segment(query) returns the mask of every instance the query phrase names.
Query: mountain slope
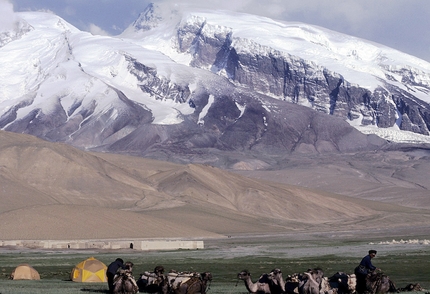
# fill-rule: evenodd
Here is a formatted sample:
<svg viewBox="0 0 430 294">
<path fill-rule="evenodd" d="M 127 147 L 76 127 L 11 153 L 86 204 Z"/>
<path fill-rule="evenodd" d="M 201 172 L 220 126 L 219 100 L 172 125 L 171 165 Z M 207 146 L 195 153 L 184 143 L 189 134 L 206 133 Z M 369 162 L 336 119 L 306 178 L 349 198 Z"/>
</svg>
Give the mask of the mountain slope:
<svg viewBox="0 0 430 294">
<path fill-rule="evenodd" d="M 302 24 L 278 22 L 270 19 L 224 11 L 175 11 L 152 5 L 119 37 L 94 36 L 78 30 L 60 18 L 51 14 L 30 12 L 17 14 L 21 24 L 11 38 L 4 37 L 0 51 L 0 64 L 5 70 L 0 73 L 0 128 L 14 132 L 31 134 L 50 141 L 63 142 L 85 150 L 104 151 L 136 155 L 180 162 L 208 163 L 220 167 L 231 167 L 245 157 L 249 160 L 256 158 L 263 165 L 270 165 L 272 160 L 290 154 L 338 153 L 377 150 L 389 142 L 358 132 L 366 127 L 366 134 L 382 129 L 421 134 L 412 138 L 420 143 L 428 139 L 428 123 L 429 64 L 391 49 L 323 29 Z"/>
<path fill-rule="evenodd" d="M 242 234 L 285 233 L 294 230 L 324 231 L 342 229 L 356 230 L 383 224 L 388 228 L 403 227 L 405 218 L 410 226 L 424 226 L 428 219 L 428 212 L 374 201 L 365 201 L 335 194 L 272 182 L 247 178 L 209 166 L 199 165 L 182 165 L 142 158 L 104 153 L 91 153 L 79 150 L 64 144 L 45 142 L 31 136 L 0 131 L 0 199 L 2 203 L 0 214 L 0 222 L 6 226 L 1 232 L 1 239 L 21 239 L 108 238 L 134 238 L 217 237 L 221 235 Z M 91 229 L 78 224 L 87 223 L 95 224 Z"/>
<path fill-rule="evenodd" d="M 412 109 L 428 108 L 429 99 L 430 65 L 424 61 L 383 46 L 307 24 L 282 22 L 262 17 L 225 11 L 183 11 L 177 7 L 172 11 L 167 7 L 152 5 L 135 21 L 123 35 L 137 41 L 144 47 L 159 50 L 177 61 L 194 67 L 203 68 L 224 76 L 238 85 L 245 85 L 251 89 L 275 97 L 308 106 L 323 112 L 347 118 L 354 124 L 363 125 L 373 124 L 383 128 L 396 127 L 428 135 L 428 124 L 425 114 L 414 115 Z M 171 33 L 166 36 L 166 31 Z M 171 11 L 170 15 L 165 11 Z"/>
</svg>

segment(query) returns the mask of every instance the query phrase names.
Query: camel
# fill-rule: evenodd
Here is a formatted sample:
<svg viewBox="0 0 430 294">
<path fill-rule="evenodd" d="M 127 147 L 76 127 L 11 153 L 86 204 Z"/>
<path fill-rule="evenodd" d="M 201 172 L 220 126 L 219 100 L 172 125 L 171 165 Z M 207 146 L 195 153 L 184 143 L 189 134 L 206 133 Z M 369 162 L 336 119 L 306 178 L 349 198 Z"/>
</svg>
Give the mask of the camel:
<svg viewBox="0 0 430 294">
<path fill-rule="evenodd" d="M 282 276 L 282 273 L 280 269 L 273 269 L 269 274 L 269 278 L 271 281 L 270 285 L 271 293 L 273 294 L 280 293 L 293 294 L 297 294 L 299 293 L 298 289 L 299 283 L 302 278 L 302 275 L 295 273 L 291 275 L 288 275 L 286 279 L 284 280 Z"/>
<path fill-rule="evenodd" d="M 316 268 L 314 269 L 310 269 L 306 272 L 303 273 L 304 277 L 299 283 L 299 294 L 320 294 L 320 289 L 323 278 L 323 271 L 320 269 Z"/>
<path fill-rule="evenodd" d="M 381 272 L 372 272 L 368 274 L 366 278 L 366 282 L 367 292 L 371 294 L 378 294 L 392 292 L 398 292 L 398 290 L 395 285 L 390 279 L 389 277 Z"/>
<path fill-rule="evenodd" d="M 286 282 L 284 280 L 282 275 L 282 271 L 280 269 L 276 268 L 277 269 L 273 269 L 269 274 L 269 278 L 270 282 L 269 284 L 270 288 L 272 294 L 281 294 L 286 292 L 286 290 L 285 286 Z"/>
<path fill-rule="evenodd" d="M 205 273 L 200 273 L 199 276 L 193 276 L 177 285 L 175 288 L 171 288 L 170 292 L 176 294 L 205 294 L 207 293 L 208 285 L 212 280 L 212 274 L 209 272 L 203 272 Z"/>
<path fill-rule="evenodd" d="M 327 283 L 327 289 L 325 292 L 331 293 L 336 292 L 340 294 L 354 294 L 356 290 L 356 275 L 354 274 L 347 274 L 343 272 L 337 272 L 332 276 L 328 278 L 323 279 L 323 283 Z M 320 287 L 323 288 L 325 287 Z"/>
<path fill-rule="evenodd" d="M 249 293 L 266 294 L 271 294 L 271 292 L 269 284 L 269 279 L 268 274 L 264 274 L 260 276 L 259 280 L 255 283 L 252 282 L 250 272 L 247 270 L 243 270 L 242 272 L 238 273 L 238 279 L 243 280 L 247 289 Z"/>
<path fill-rule="evenodd" d="M 349 292 L 349 293 L 353 294 L 357 293 L 356 292 L 355 288 L 356 290 L 357 279 L 355 274 L 347 274 L 348 279 L 347 280 L 347 288 Z M 344 282 L 341 279 L 342 283 Z"/>
<path fill-rule="evenodd" d="M 415 292 L 420 291 L 425 291 L 421 286 L 419 283 L 411 284 L 413 283 L 407 285 L 407 286 L 403 288 L 401 288 L 397 289 L 401 292 L 406 292 L 411 291 Z"/>
<path fill-rule="evenodd" d="M 200 273 L 194 272 L 178 272 L 174 270 L 171 270 L 168 274 L 167 276 L 168 282 L 169 287 L 172 291 L 176 289 L 183 283 L 185 283 L 192 278 L 198 278 L 200 277 Z"/>
<path fill-rule="evenodd" d="M 164 274 L 164 266 L 156 266 L 153 272 L 145 272 L 141 274 L 137 282 L 138 287 L 139 291 L 149 293 L 167 294 L 169 291 L 168 279 Z"/>
<path fill-rule="evenodd" d="M 114 283 L 113 294 L 134 294 L 138 293 L 138 287 L 134 278 L 132 275 L 132 271 L 133 263 L 131 262 L 126 262 L 123 269 L 119 269 L 117 273 L 114 278 Z"/>
<path fill-rule="evenodd" d="M 297 294 L 299 293 L 298 286 L 299 288 L 299 284 L 302 278 L 302 275 L 297 273 L 293 273 L 295 274 L 289 275 L 287 277 L 285 283 L 285 293 L 290 294 Z"/>
<path fill-rule="evenodd" d="M 328 278 L 327 277 L 323 277 L 320 287 L 320 294 L 338 294 L 338 288 L 330 282 Z"/>
</svg>

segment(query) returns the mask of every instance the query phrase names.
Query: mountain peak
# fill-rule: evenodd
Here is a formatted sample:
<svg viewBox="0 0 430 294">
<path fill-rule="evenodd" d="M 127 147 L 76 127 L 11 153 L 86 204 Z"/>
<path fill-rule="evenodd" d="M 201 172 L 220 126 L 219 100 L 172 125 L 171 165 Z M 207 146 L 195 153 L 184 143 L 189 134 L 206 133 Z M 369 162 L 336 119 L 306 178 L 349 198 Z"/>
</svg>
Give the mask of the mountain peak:
<svg viewBox="0 0 430 294">
<path fill-rule="evenodd" d="M 132 27 L 137 31 L 142 31 L 140 30 L 146 31 L 157 26 L 160 21 L 162 21 L 162 17 L 160 13 L 157 13 L 160 8 L 159 7 L 159 6 L 153 3 L 150 3 L 143 12 L 140 13 L 138 18 L 133 22 Z"/>
<path fill-rule="evenodd" d="M 34 29 L 31 25 L 29 25 L 26 21 L 22 19 L 17 19 L 13 24 L 11 28 L 0 32 L 0 48 L 7 44 L 8 43 L 18 39 L 28 32 Z"/>
<path fill-rule="evenodd" d="M 148 31 L 159 26 L 159 24 L 166 21 L 170 21 L 174 19 L 177 20 L 179 19 L 180 11 L 182 8 L 178 5 L 171 6 L 171 5 L 160 3 L 161 4 L 150 3 L 145 9 L 144 11 L 140 13 L 138 17 L 126 30 L 130 30 L 130 26 L 134 32 L 142 32 Z"/>
</svg>

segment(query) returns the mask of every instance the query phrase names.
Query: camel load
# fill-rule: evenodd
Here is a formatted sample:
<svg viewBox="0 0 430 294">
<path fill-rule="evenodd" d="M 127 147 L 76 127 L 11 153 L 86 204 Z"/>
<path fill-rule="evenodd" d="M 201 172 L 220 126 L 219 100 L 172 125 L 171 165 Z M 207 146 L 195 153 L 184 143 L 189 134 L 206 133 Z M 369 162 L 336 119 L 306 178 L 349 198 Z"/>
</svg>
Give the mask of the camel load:
<svg viewBox="0 0 430 294">
<path fill-rule="evenodd" d="M 153 272 L 143 272 L 137 282 L 140 292 L 164 294 L 195 294 L 197 293 L 206 294 L 212 279 L 212 274 L 209 272 L 197 273 L 199 272 L 179 272 L 172 269 L 166 276 L 164 273 L 164 267 L 158 265 Z"/>
<path fill-rule="evenodd" d="M 189 280 L 197 278 L 197 279 L 200 278 L 200 273 L 196 272 L 178 272 L 174 270 L 171 270 L 167 275 L 167 277 L 170 289 L 176 290 L 176 289 L 180 288 L 181 285 L 187 283 Z"/>
<path fill-rule="evenodd" d="M 153 293 L 168 294 L 169 290 L 168 280 L 164 274 L 164 266 L 156 266 L 153 272 L 146 271 L 141 274 L 137 282 L 138 287 L 140 292 Z"/>
<path fill-rule="evenodd" d="M 401 292 L 405 292 L 414 291 L 412 292 L 424 291 L 424 290 L 419 283 L 412 284 L 412 283 L 402 288 L 399 288 L 399 291 Z"/>
<path fill-rule="evenodd" d="M 323 277 L 321 285 L 321 289 L 320 293 L 329 294 L 351 294 L 356 292 L 356 278 L 355 274 L 347 274 L 342 272 L 338 272 L 330 277 Z"/>
<path fill-rule="evenodd" d="M 319 268 L 313 268 L 315 269 L 310 269 L 307 271 L 303 273 L 302 278 L 299 283 L 299 294 L 319 294 L 324 275 L 323 271 Z"/>
<path fill-rule="evenodd" d="M 168 276 L 169 286 L 171 293 L 180 294 L 188 294 L 199 293 L 203 294 L 207 293 L 210 284 L 212 280 L 212 274 L 209 272 L 198 273 L 196 272 L 183 272 L 169 271 Z"/>
</svg>

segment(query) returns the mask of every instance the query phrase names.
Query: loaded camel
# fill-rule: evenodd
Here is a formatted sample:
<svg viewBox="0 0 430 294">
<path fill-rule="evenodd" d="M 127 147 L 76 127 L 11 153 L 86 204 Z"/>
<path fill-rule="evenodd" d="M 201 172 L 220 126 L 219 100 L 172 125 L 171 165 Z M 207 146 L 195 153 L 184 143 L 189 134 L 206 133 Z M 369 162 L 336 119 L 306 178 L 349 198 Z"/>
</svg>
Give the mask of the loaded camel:
<svg viewBox="0 0 430 294">
<path fill-rule="evenodd" d="M 303 277 L 299 283 L 299 294 L 320 294 L 321 282 L 322 284 L 324 274 L 322 270 L 318 268 L 314 268 L 316 269 L 310 269 L 307 271 L 303 273 Z"/>
<path fill-rule="evenodd" d="M 169 293 L 169 287 L 168 280 L 164 274 L 164 266 L 156 266 L 153 272 L 145 272 L 141 274 L 137 282 L 138 287 L 139 291 L 148 293 L 167 294 Z"/>
<path fill-rule="evenodd" d="M 198 293 L 205 294 L 207 293 L 208 285 L 212 280 L 212 273 L 208 272 L 199 273 L 191 272 L 180 273 L 171 271 L 168 275 L 168 282 L 170 290 L 170 293 L 179 294 L 194 294 Z"/>
<path fill-rule="evenodd" d="M 279 294 L 286 293 L 286 289 L 285 287 L 286 283 L 283 278 L 281 269 L 276 268 L 271 271 L 268 276 L 270 281 L 269 285 L 271 292 L 271 294 Z"/>
<path fill-rule="evenodd" d="M 270 283 L 269 279 L 268 274 L 264 274 L 260 276 L 259 280 L 257 282 L 253 283 L 251 279 L 251 275 L 249 271 L 248 270 L 244 270 L 237 274 L 238 279 L 243 280 L 245 284 L 245 286 L 249 293 L 266 294 L 271 294 L 270 286 L 269 283 Z"/>
<path fill-rule="evenodd" d="M 366 283 L 367 293 L 374 294 L 379 293 L 398 292 L 398 290 L 395 285 L 388 276 L 380 272 L 373 271 L 369 273 L 368 274 L 366 278 Z"/>
<path fill-rule="evenodd" d="M 425 291 L 427 290 L 423 289 L 419 283 L 413 283 L 415 284 L 410 283 L 410 285 L 409 283 L 406 287 L 397 289 L 401 292 L 406 292 L 411 291 L 415 292 L 420 291 Z"/>
<path fill-rule="evenodd" d="M 298 294 L 299 292 L 298 288 L 303 275 L 301 274 L 295 273 L 291 275 L 288 275 L 285 282 L 285 292 L 288 294 Z"/>
<path fill-rule="evenodd" d="M 332 276 L 328 278 L 329 282 L 333 284 L 338 290 L 336 291 L 340 294 L 354 294 L 356 291 L 356 282 L 357 284 L 356 275 L 354 274 L 347 274 L 343 272 L 337 272 Z"/>
<path fill-rule="evenodd" d="M 117 274 L 114 276 L 113 291 L 114 294 L 134 294 L 138 293 L 138 287 L 134 278 L 132 275 L 132 271 L 133 263 L 128 261 L 124 264 L 124 268 L 118 270 Z"/>
<path fill-rule="evenodd" d="M 295 273 L 291 275 L 288 275 L 286 279 L 284 280 L 282 275 L 282 271 L 278 268 L 274 268 L 268 275 L 269 281 L 269 287 L 272 294 L 299 294 L 298 288 L 301 280 L 303 279 L 303 275 Z"/>
<path fill-rule="evenodd" d="M 167 275 L 168 285 L 171 293 L 172 292 L 176 289 L 179 288 L 182 283 L 185 283 L 192 278 L 197 278 L 201 275 L 200 274 L 196 272 L 180 272 L 173 270 L 171 270 Z"/>
<path fill-rule="evenodd" d="M 355 274 L 347 274 L 342 272 L 338 272 L 326 280 L 324 277 L 321 289 L 322 290 L 321 294 L 356 294 L 354 293 L 362 294 L 357 291 L 357 279 Z M 392 292 L 399 292 L 395 285 L 390 279 L 389 277 L 381 272 L 371 271 L 366 277 L 366 294 L 378 294 Z M 325 284 L 324 281 L 328 281 Z"/>
<path fill-rule="evenodd" d="M 320 294 L 354 294 L 356 291 L 356 278 L 355 274 L 348 274 L 341 272 L 336 272 L 333 276 L 329 277 L 323 277 L 323 279 L 320 288 Z"/>
</svg>

